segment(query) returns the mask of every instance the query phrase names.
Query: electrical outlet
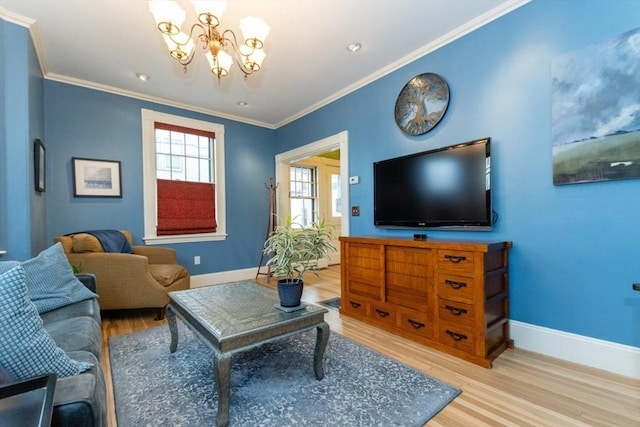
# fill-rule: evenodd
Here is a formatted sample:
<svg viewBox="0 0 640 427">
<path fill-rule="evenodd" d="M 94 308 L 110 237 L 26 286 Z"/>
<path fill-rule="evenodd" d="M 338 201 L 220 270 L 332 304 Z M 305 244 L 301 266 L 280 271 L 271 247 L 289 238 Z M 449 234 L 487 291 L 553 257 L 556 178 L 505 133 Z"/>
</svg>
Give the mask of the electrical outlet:
<svg viewBox="0 0 640 427">
<path fill-rule="evenodd" d="M 360 214 L 360 210 L 359 206 L 352 206 L 351 211 L 352 216 L 359 216 Z"/>
<path fill-rule="evenodd" d="M 200 261 L 200 256 L 194 256 L 194 265 L 199 265 L 201 260 Z"/>
</svg>

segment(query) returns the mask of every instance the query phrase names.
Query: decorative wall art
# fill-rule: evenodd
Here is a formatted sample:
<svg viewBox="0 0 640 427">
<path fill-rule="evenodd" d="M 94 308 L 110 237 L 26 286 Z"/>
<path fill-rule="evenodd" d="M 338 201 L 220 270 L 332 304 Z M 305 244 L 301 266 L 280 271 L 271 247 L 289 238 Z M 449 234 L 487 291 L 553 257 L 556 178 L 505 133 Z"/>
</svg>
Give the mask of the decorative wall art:
<svg viewBox="0 0 640 427">
<path fill-rule="evenodd" d="M 34 174 L 35 190 L 38 192 L 44 192 L 46 188 L 46 151 L 44 145 L 40 139 L 34 139 Z"/>
<path fill-rule="evenodd" d="M 430 73 L 424 73 L 413 78 L 405 85 L 398 96 L 395 106 L 395 119 L 396 123 L 401 130 L 407 134 L 414 136 L 423 134 L 428 132 L 437 125 L 444 116 L 448 106 L 449 100 L 449 89 L 447 84 L 443 78 L 436 74 Z"/>
<path fill-rule="evenodd" d="M 76 158 L 72 158 L 72 166 L 75 197 L 122 197 L 120 165 L 120 161 L 103 160 Z"/>
<path fill-rule="evenodd" d="M 565 54 L 552 60 L 552 97 L 553 183 L 557 185 L 634 178 L 640 178 L 640 28 L 622 34 L 612 39 Z"/>
</svg>

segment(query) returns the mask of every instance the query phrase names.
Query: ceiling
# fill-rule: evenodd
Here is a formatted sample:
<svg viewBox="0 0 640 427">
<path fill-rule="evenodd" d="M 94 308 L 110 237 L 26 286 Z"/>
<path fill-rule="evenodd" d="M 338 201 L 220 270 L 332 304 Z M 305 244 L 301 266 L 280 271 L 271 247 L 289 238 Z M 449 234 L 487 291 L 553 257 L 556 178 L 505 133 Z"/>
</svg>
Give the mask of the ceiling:
<svg viewBox="0 0 640 427">
<path fill-rule="evenodd" d="M 230 0 L 221 27 L 231 29 L 240 36 L 239 19 L 251 15 L 264 19 L 272 27 L 265 46 L 267 56 L 260 71 L 245 80 L 235 64 L 220 84 L 210 71 L 205 57 L 199 52 L 185 74 L 178 63 L 171 58 L 144 0 L 0 0 L 0 17 L 30 29 L 45 78 L 153 101 L 266 127 L 277 128 L 320 107 L 521 6 L 529 0 Z M 189 1 L 177 1 L 188 13 L 183 29 L 197 18 Z M 345 48 L 352 42 L 359 42 L 363 48 L 355 54 Z M 136 73 L 147 73 L 151 79 L 145 82 L 136 78 Z"/>
</svg>

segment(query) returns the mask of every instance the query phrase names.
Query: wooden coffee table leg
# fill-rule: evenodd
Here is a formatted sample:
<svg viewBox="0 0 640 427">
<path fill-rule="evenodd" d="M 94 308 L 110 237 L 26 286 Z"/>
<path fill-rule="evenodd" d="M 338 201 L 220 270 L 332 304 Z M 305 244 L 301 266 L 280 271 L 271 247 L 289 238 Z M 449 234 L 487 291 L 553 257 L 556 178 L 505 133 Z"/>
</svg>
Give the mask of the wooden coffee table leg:
<svg viewBox="0 0 640 427">
<path fill-rule="evenodd" d="M 178 338 L 178 333 L 176 320 L 176 316 L 170 305 L 166 309 L 167 320 L 171 335 L 170 352 L 173 353 L 177 350 Z"/>
<path fill-rule="evenodd" d="M 230 390 L 230 376 L 231 356 L 228 354 L 219 354 L 214 357 L 214 363 L 215 377 L 217 386 L 218 396 L 217 423 L 217 427 L 226 427 L 229 423 L 229 412 Z"/>
<path fill-rule="evenodd" d="M 317 335 L 315 348 L 314 355 L 314 369 L 315 375 L 317 380 L 321 380 L 324 378 L 323 359 L 324 354 L 327 344 L 330 332 L 329 326 L 326 322 L 322 322 L 316 327 L 317 331 Z"/>
</svg>

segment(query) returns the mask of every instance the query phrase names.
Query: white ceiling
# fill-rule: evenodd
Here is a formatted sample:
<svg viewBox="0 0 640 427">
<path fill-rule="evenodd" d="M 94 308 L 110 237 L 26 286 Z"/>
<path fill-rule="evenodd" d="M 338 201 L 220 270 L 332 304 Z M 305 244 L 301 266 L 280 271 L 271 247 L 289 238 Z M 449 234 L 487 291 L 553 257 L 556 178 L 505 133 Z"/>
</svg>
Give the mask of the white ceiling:
<svg viewBox="0 0 640 427">
<path fill-rule="evenodd" d="M 205 57 L 199 53 L 185 75 L 180 65 L 171 58 L 144 0 L 0 0 L 0 17 L 30 28 L 45 78 L 150 100 L 271 128 L 276 128 L 308 113 L 493 20 L 524 4 L 524 0 L 230 0 L 221 27 L 233 29 L 241 37 L 238 26 L 241 18 L 252 15 L 263 19 L 272 27 L 264 49 L 268 53 L 261 70 L 245 81 L 236 66 L 220 84 L 210 71 Z M 190 1 L 178 1 L 188 11 L 184 27 L 196 19 Z M 353 55 L 345 47 L 352 42 L 362 43 L 362 49 Z M 151 80 L 144 82 L 135 77 L 138 72 L 149 74 Z M 246 101 L 249 106 L 239 107 L 238 101 Z"/>
</svg>

